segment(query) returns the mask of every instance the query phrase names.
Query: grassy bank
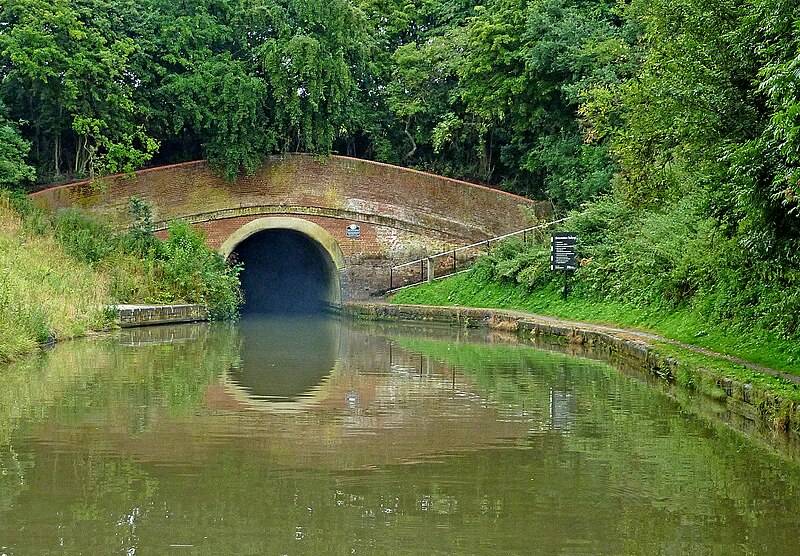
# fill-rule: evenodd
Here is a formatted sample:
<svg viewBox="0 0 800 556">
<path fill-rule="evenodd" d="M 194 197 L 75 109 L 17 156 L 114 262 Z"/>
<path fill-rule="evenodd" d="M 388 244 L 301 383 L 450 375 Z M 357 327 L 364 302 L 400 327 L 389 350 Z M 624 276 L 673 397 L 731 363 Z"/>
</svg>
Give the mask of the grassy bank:
<svg viewBox="0 0 800 556">
<path fill-rule="evenodd" d="M 644 307 L 611 300 L 600 300 L 577 288 L 564 301 L 561 287 L 554 282 L 531 291 L 523 285 L 487 279 L 479 268 L 462 274 L 398 292 L 390 299 L 393 303 L 514 309 L 567 319 L 640 329 L 658 334 L 662 336 L 736 357 L 778 370 L 800 375 L 800 344 L 762 330 L 753 330 L 748 334 L 709 321 L 690 309 L 655 306 Z"/>
<path fill-rule="evenodd" d="M 524 242 L 507 240 L 477 262 L 470 273 L 397 294 L 395 302 L 506 308 L 523 310 L 567 319 L 603 323 L 648 330 L 663 336 L 800 376 L 800 261 L 795 249 L 784 249 L 764 236 L 764 245 L 748 242 L 732 227 L 706 213 L 713 200 L 712 192 L 699 190 L 648 206 L 631 206 L 630 199 L 618 194 L 599 198 L 572 214 L 566 229 L 577 234 L 578 267 L 571 278 L 571 292 L 567 300 L 562 300 L 562 274 L 550 271 L 550 232 Z"/>
<path fill-rule="evenodd" d="M 552 347 L 559 344 L 573 356 L 598 357 L 661 383 L 668 393 L 681 397 L 698 393 L 726 403 L 726 412 L 739 415 L 750 421 L 756 417 L 771 430 L 800 432 L 800 384 L 787 373 L 775 373 L 767 369 L 757 370 L 744 363 L 705 353 L 698 353 L 695 348 L 650 335 L 637 337 L 630 329 L 610 328 L 551 318 L 517 310 L 414 304 L 394 304 L 367 302 L 347 302 L 344 312 L 354 317 L 369 320 L 413 320 L 448 323 L 465 327 L 484 326 L 502 331 L 515 331 L 517 341 Z M 676 383 L 683 388 L 673 388 Z"/>
<path fill-rule="evenodd" d="M 76 261 L 67 255 L 62 247 L 52 236 L 33 233 L 26 229 L 20 216 L 11 208 L 7 198 L 0 197 L 0 362 L 11 360 L 31 351 L 44 342 L 83 335 L 89 330 L 101 328 L 109 323 L 109 316 L 102 308 L 110 298 L 109 278 L 88 265 Z"/>
<path fill-rule="evenodd" d="M 241 301 L 237 267 L 229 268 L 219 255 L 206 246 L 203 235 L 184 222 L 171 224 L 167 240 L 157 239 L 152 231 L 147 206 L 133 201 L 131 207 L 132 229 L 121 234 L 75 210 L 46 214 L 31 205 L 25 197 L 0 191 L 0 362 L 14 360 L 48 342 L 86 335 L 89 331 L 107 329 L 116 315 L 106 307 L 120 303 L 202 303 L 208 305 L 214 318 L 230 318 L 235 316 Z"/>
<path fill-rule="evenodd" d="M 674 310 L 638 307 L 621 302 L 599 301 L 577 292 L 572 292 L 566 301 L 562 298 L 562 290 L 552 285 L 531 291 L 523 286 L 489 280 L 481 276 L 481 268 L 452 277 L 399 292 L 389 301 L 398 304 L 475 307 L 520 310 L 565 319 L 641 330 L 799 376 L 800 345 L 767 332 L 753 330 L 748 335 L 716 325 L 712 327 L 706 319 L 686 308 Z M 662 371 L 655 371 L 668 381 L 718 400 L 731 399 L 743 402 L 759 415 L 763 423 L 776 430 L 800 432 L 800 388 L 797 383 L 752 369 L 742 364 L 695 352 L 673 344 L 653 342 L 652 350 L 662 361 L 673 360 L 681 363 L 674 370 L 674 374 L 662 375 Z"/>
</svg>

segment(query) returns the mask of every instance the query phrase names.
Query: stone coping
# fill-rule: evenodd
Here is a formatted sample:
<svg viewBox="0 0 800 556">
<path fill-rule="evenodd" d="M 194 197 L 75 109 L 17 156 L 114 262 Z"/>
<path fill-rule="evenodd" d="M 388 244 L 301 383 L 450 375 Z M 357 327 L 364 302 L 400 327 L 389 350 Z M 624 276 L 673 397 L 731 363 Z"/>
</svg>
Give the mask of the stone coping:
<svg viewBox="0 0 800 556">
<path fill-rule="evenodd" d="M 209 316 L 208 308 L 204 305 L 200 304 L 143 305 L 122 304 L 114 306 L 118 313 L 117 325 L 124 328 L 131 327 L 192 322 L 208 320 Z"/>
</svg>

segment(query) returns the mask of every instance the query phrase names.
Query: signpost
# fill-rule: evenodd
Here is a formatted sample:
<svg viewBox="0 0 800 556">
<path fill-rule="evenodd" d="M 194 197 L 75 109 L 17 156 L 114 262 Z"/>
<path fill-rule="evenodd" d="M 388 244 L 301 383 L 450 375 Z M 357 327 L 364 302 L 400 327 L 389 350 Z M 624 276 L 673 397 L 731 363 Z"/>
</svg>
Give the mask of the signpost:
<svg viewBox="0 0 800 556">
<path fill-rule="evenodd" d="M 577 233 L 573 232 L 553 232 L 551 240 L 551 262 L 550 266 L 551 270 L 561 270 L 564 274 L 564 285 L 563 296 L 566 301 L 568 288 L 568 272 L 576 270 L 578 265 L 576 249 L 577 243 Z"/>
</svg>

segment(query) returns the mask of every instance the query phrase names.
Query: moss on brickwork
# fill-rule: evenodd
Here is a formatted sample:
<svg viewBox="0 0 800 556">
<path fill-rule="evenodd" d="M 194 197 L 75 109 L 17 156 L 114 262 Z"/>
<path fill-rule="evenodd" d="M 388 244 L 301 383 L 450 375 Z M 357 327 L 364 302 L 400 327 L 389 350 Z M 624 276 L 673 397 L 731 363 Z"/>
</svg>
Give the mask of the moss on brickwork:
<svg viewBox="0 0 800 556">
<path fill-rule="evenodd" d="M 389 266 L 456 246 L 478 241 L 528 226 L 532 214 L 541 216 L 547 212 L 540 204 L 499 191 L 417 171 L 346 157 L 323 158 L 301 155 L 286 155 L 272 158 L 251 176 L 242 176 L 232 184 L 214 173 L 209 165 L 203 161 L 141 171 L 132 176 L 115 176 L 104 178 L 100 187 L 85 182 L 38 192 L 32 196 L 37 204 L 49 210 L 79 205 L 119 227 L 129 225 L 127 207 L 130 196 L 136 196 L 150 203 L 157 229 L 164 229 L 170 220 L 180 218 L 199 225 L 207 235 L 210 246 L 217 249 L 243 226 L 263 216 L 284 216 L 301 218 L 325 228 L 344 252 L 350 290 L 345 297 L 356 298 L 368 296 L 388 288 Z M 348 239 L 345 229 L 351 222 L 362 227 L 359 240 Z"/>
</svg>

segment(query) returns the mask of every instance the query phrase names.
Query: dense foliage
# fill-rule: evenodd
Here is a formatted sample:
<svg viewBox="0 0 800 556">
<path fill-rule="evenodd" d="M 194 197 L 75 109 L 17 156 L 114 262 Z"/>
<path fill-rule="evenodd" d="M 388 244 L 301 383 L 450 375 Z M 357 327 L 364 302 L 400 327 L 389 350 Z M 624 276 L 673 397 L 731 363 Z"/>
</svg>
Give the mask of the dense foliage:
<svg viewBox="0 0 800 556">
<path fill-rule="evenodd" d="M 633 72 L 633 49 L 638 35 L 614 2 L 563 0 L 498 0 L 484 4 L 473 0 L 207 0 L 179 3 L 160 0 L 11 0 L 0 5 L 0 97 L 9 108 L 0 128 L 14 134 L 11 151 L 0 155 L 20 170 L 3 172 L 17 181 L 33 178 L 25 163 L 36 168 L 36 181 L 47 183 L 73 177 L 128 171 L 147 165 L 207 157 L 232 179 L 241 171 L 253 171 L 265 155 L 279 151 L 336 152 L 401 164 L 497 185 L 573 206 L 607 188 L 614 168 L 604 143 L 585 143 L 576 113 L 591 88 L 615 85 Z"/>
<path fill-rule="evenodd" d="M 585 284 L 603 297 L 622 291 L 644 303 L 701 306 L 709 318 L 757 323 L 786 335 L 798 335 L 800 208 L 797 167 L 800 162 L 800 2 L 787 0 L 488 0 L 197 0 L 190 2 L 111 0 L 7 0 L 0 8 L 0 184 L 46 182 L 206 157 L 230 178 L 254 169 L 267 154 L 286 151 L 335 152 L 424 169 L 553 200 L 559 210 L 584 211 Z M 543 271 L 531 253 L 498 262 L 498 274 L 532 285 Z"/>
<path fill-rule="evenodd" d="M 790 2 L 735 0 L 710 4 L 693 0 L 674 2 L 634 0 L 624 12 L 630 22 L 638 22 L 643 34 L 638 48 L 639 65 L 631 78 L 589 90 L 580 111 L 587 140 L 603 139 L 619 166 L 613 182 L 615 194 L 589 204 L 568 226 L 580 233 L 584 266 L 577 271 L 579 289 L 591 300 L 622 300 L 638 306 L 659 306 L 666 310 L 689 308 L 713 326 L 731 326 L 741 333 L 760 328 L 788 338 L 800 338 L 800 222 L 795 173 L 798 160 L 798 59 L 797 26 L 800 21 L 800 5 Z M 542 246 L 494 254 L 489 274 L 536 288 L 551 280 Z"/>
</svg>

